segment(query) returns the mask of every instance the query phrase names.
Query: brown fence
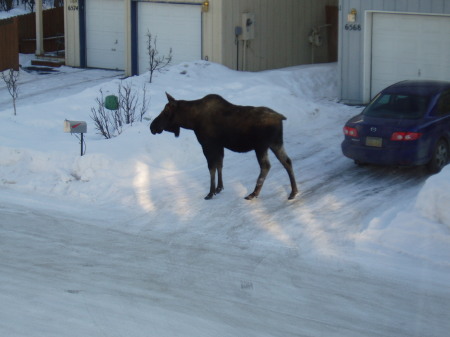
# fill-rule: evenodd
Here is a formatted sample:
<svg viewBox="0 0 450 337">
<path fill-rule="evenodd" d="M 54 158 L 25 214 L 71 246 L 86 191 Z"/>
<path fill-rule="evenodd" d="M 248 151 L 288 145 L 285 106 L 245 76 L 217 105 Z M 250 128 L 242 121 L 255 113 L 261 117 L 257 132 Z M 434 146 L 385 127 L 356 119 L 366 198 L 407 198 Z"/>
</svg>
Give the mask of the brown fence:
<svg viewBox="0 0 450 337">
<path fill-rule="evenodd" d="M 18 27 L 18 22 L 17 18 L 10 18 L 8 19 L 0 20 L 0 71 L 6 70 L 11 68 L 17 70 L 19 69 Z"/>
<path fill-rule="evenodd" d="M 64 50 L 64 7 L 59 7 L 43 11 L 43 23 L 44 45 L 44 51 L 49 52 Z M 18 16 L 19 22 L 19 49 L 20 53 L 34 53 L 36 49 L 36 17 L 34 13 Z"/>
<path fill-rule="evenodd" d="M 11 18 L 0 20 L 0 71 L 11 68 L 15 69 L 19 69 L 19 53 L 35 53 L 36 49 L 36 20 L 35 13 L 31 13 Z M 64 6 L 43 11 L 43 21 L 44 51 L 49 52 L 64 50 Z"/>
</svg>

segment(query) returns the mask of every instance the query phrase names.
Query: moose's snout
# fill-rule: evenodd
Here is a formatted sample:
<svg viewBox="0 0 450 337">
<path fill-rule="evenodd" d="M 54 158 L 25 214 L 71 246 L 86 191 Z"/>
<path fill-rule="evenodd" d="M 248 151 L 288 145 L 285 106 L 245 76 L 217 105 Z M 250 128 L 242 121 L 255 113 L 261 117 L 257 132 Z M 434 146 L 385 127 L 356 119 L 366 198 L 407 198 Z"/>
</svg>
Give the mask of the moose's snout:
<svg viewBox="0 0 450 337">
<path fill-rule="evenodd" d="M 150 128 L 150 130 L 153 135 L 162 133 L 162 128 L 158 128 L 157 124 L 155 122 L 157 121 L 155 120 L 151 123 Z"/>
</svg>

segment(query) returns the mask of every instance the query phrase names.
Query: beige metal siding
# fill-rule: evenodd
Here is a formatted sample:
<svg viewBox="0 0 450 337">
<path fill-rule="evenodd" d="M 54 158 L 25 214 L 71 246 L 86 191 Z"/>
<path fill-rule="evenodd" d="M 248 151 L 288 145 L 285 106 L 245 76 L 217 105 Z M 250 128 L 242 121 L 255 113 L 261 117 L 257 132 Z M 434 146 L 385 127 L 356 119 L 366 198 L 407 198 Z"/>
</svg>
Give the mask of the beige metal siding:
<svg viewBox="0 0 450 337">
<path fill-rule="evenodd" d="M 65 36 L 65 65 L 77 67 L 80 66 L 80 37 L 79 30 L 80 32 L 79 21 L 79 15 L 78 0 L 64 1 L 64 14 Z"/>
<path fill-rule="evenodd" d="M 308 40 L 308 36 L 314 27 L 325 25 L 326 16 L 325 11 L 325 5 L 337 5 L 337 0 L 227 0 L 221 1 L 223 6 L 222 39 L 224 47 L 222 51 L 222 63 L 236 70 L 238 62 L 234 32 L 236 26 L 241 26 L 241 14 L 247 12 L 255 13 L 255 38 L 247 43 L 240 42 L 239 69 L 254 71 L 298 65 L 312 62 L 312 48 Z M 327 38 L 327 28 L 322 28 L 323 46 L 315 49 L 314 58 L 315 63 L 328 61 Z M 244 45 L 246 56 L 245 65 L 243 59 Z"/>
<path fill-rule="evenodd" d="M 241 19 L 242 13 L 250 12 L 255 14 L 255 38 L 247 43 L 239 42 L 239 69 L 243 69 L 243 51 L 245 46 L 246 60 L 244 70 L 255 71 L 304 64 L 312 62 L 311 44 L 307 41 L 312 28 L 326 24 L 326 5 L 338 6 L 338 0 L 209 0 L 209 11 L 202 14 L 202 58 L 236 69 L 237 63 L 237 46 L 235 42 L 235 26 L 242 26 Z M 74 66 L 80 66 L 80 44 L 78 10 L 69 10 L 69 6 L 78 6 L 78 0 L 65 0 L 66 64 Z M 125 27 L 125 66 L 127 74 L 131 74 L 131 39 L 130 4 L 132 0 L 124 0 L 125 6 L 124 15 Z M 328 28 L 322 30 L 324 40 L 322 46 L 315 49 L 314 62 L 329 62 L 327 42 Z M 203 3 L 203 0 L 185 0 L 189 2 Z M 184 2 L 183 0 L 166 1 Z"/>
<path fill-rule="evenodd" d="M 209 11 L 202 14 L 202 29 L 203 43 L 202 58 L 221 64 L 223 63 L 223 46 L 224 46 L 222 37 L 223 33 L 222 29 L 223 27 L 222 21 L 223 21 L 223 0 L 210 0 Z"/>
</svg>

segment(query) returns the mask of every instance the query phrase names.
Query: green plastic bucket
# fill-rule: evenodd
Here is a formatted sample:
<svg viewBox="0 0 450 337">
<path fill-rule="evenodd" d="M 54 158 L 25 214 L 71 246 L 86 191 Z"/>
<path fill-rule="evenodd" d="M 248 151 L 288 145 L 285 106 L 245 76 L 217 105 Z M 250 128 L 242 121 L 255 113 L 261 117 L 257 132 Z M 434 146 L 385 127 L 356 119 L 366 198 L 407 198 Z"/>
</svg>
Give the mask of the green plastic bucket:
<svg viewBox="0 0 450 337">
<path fill-rule="evenodd" d="M 105 100 L 104 105 L 106 109 L 111 110 L 118 110 L 119 106 L 118 97 L 114 95 L 110 95 L 105 98 Z"/>
</svg>

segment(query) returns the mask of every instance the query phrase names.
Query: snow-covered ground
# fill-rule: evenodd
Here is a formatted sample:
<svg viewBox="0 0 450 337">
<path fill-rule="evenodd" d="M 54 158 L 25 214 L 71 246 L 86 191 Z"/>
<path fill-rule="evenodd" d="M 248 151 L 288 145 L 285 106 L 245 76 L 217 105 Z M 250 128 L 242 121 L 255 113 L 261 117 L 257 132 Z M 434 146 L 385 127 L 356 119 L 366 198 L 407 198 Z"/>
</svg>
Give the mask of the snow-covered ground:
<svg viewBox="0 0 450 337">
<path fill-rule="evenodd" d="M 13 8 L 9 11 L 0 11 L 0 20 L 12 17 L 27 14 L 31 12 L 24 7 L 26 6 L 22 6 Z"/>
<path fill-rule="evenodd" d="M 12 17 L 31 13 L 30 7 L 28 4 L 22 3 L 16 3 L 20 1 L 13 1 L 12 4 L 13 8 L 9 11 L 0 10 L 0 20 Z M 42 3 L 42 7 L 45 11 L 45 9 L 53 8 L 53 1 L 48 0 L 46 1 L 44 0 Z"/>
<path fill-rule="evenodd" d="M 362 109 L 337 103 L 337 64 L 314 65 L 254 73 L 236 72 L 216 64 L 200 61 L 173 66 L 145 86 L 151 101 L 146 118 L 155 118 L 166 104 L 166 91 L 178 99 L 197 99 L 214 92 L 236 104 L 268 106 L 288 117 L 284 123 L 286 151 L 292 159 L 300 193 L 294 201 L 286 200 L 291 188 L 286 172 L 271 154 L 272 167 L 259 198 L 250 202 L 243 198 L 252 191 L 259 171 L 254 153 L 239 154 L 226 151 L 224 165 L 225 190 L 208 202 L 203 199 L 209 188 L 209 175 L 203 154 L 192 131 L 182 129 L 179 139 L 167 132 L 153 137 L 148 130 L 148 120 L 126 128 L 120 136 L 107 140 L 96 134 L 90 114 L 101 89 L 105 95 L 116 93 L 120 81 L 118 72 L 64 68 L 57 74 L 39 75 L 22 72 L 17 117 L 14 112 L 3 82 L 0 88 L 0 336 L 392 336 L 446 336 L 450 330 L 450 167 L 431 177 L 424 170 L 356 166 L 341 154 L 342 125 Z M 82 158 L 77 137 L 63 132 L 63 119 L 88 121 L 87 152 Z M 139 92 L 148 80 L 148 74 L 123 80 Z"/>
</svg>

